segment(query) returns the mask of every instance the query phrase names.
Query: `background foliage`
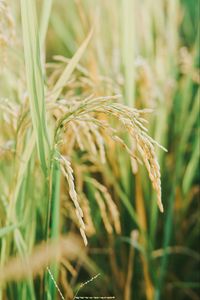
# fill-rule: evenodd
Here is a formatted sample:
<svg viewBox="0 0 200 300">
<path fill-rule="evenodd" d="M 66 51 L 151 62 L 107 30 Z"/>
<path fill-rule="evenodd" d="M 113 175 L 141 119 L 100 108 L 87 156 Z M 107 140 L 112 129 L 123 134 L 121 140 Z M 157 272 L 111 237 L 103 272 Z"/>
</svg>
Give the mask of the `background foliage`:
<svg viewBox="0 0 200 300">
<path fill-rule="evenodd" d="M 1 286 L 0 299 L 56 299 L 60 297 L 51 276 L 55 279 L 65 299 L 74 299 L 79 296 L 114 296 L 118 299 L 199 299 L 199 171 L 199 66 L 199 2 L 194 0 L 142 0 L 107 0 L 5 1 L 0 0 L 0 121 L 1 125 L 0 140 L 0 275 Z M 156 156 L 160 166 L 162 194 L 164 213 L 159 212 L 156 200 L 159 196 L 159 172 Z M 167 152 L 155 144 L 149 136 L 165 148 Z M 135 156 L 138 149 L 143 166 Z M 79 283 L 94 279 L 81 287 Z M 46 248 L 47 239 L 53 242 Z M 148 128 L 148 136 L 145 132 L 143 125 Z M 98 273 L 102 274 L 97 278 L 92 278 Z"/>
</svg>

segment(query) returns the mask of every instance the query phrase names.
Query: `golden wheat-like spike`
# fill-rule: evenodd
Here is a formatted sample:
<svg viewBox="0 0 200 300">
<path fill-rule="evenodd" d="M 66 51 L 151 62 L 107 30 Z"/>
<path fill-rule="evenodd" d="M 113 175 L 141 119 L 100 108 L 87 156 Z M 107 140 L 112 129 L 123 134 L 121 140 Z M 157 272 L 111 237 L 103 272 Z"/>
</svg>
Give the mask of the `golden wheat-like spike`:
<svg viewBox="0 0 200 300">
<path fill-rule="evenodd" d="M 102 219 L 107 232 L 109 233 L 107 234 L 112 234 L 113 230 L 110 222 L 109 221 L 107 213 L 105 204 L 100 193 L 97 190 L 95 193 L 95 198 L 99 206 L 101 214 Z"/>
<path fill-rule="evenodd" d="M 162 212 L 164 211 L 162 202 L 161 201 L 161 187 L 160 174 L 160 170 L 155 153 L 154 149 L 152 145 L 148 139 L 140 135 L 136 135 L 137 145 L 138 150 L 140 153 L 143 159 L 145 165 L 149 174 L 149 177 L 155 190 L 157 194 L 157 201 L 160 211 Z"/>
<path fill-rule="evenodd" d="M 87 236 L 91 236 L 95 234 L 96 231 L 95 228 L 92 218 L 92 215 L 89 203 L 89 201 L 86 196 L 86 195 L 82 193 L 79 197 L 81 201 L 81 205 L 83 210 L 85 222 L 85 228 L 87 235 Z"/>
<path fill-rule="evenodd" d="M 106 161 L 105 151 L 104 142 L 102 135 L 99 133 L 97 125 L 92 123 L 89 123 L 89 127 L 91 132 L 92 132 L 94 137 L 95 137 L 96 143 L 98 145 L 100 156 L 101 162 L 104 164 Z"/>
<path fill-rule="evenodd" d="M 77 122 L 76 125 L 74 122 L 70 122 L 72 123 L 70 124 L 76 138 L 76 141 L 81 151 L 82 150 L 83 152 L 84 148 L 81 138 L 80 133 L 80 126 Z"/>
<path fill-rule="evenodd" d="M 90 149 L 92 154 L 95 156 L 97 155 L 97 150 L 93 136 L 91 132 L 90 127 L 86 122 L 81 122 L 81 123 L 83 130 L 83 135 L 85 135 L 86 140 Z"/>
<path fill-rule="evenodd" d="M 115 129 L 108 123 L 102 123 L 96 118 L 94 121 L 94 115 L 103 114 L 116 118 L 119 124 L 123 125 L 130 136 L 132 145 L 135 143 L 135 148 L 139 152 L 146 167 L 153 187 L 157 194 L 158 205 L 161 211 L 163 211 L 163 207 L 161 199 L 160 171 L 155 152 L 154 147 L 156 145 L 161 148 L 164 148 L 158 144 L 158 143 L 148 136 L 146 127 L 143 125 L 146 123 L 143 118 L 143 114 L 151 112 L 148 110 L 138 110 L 131 108 L 119 103 L 111 103 L 119 96 L 105 97 L 100 97 L 94 98 L 90 96 L 81 102 L 77 101 L 77 105 L 74 105 L 62 119 L 58 124 L 64 124 L 65 128 L 71 122 L 77 120 L 81 125 L 82 131 L 82 135 L 87 138 L 82 140 L 86 146 L 86 148 L 92 155 L 96 156 L 98 152 L 97 151 L 96 144 L 101 150 L 101 155 L 104 155 L 103 144 L 103 137 L 99 130 L 99 128 L 103 129 L 107 135 L 111 137 L 114 141 L 122 145 L 130 156 L 133 170 L 134 172 L 137 170 L 136 161 L 140 163 L 139 159 L 135 154 L 135 149 L 130 150 L 128 146 L 120 136 L 117 129 Z"/>
<path fill-rule="evenodd" d="M 63 173 L 67 180 L 69 187 L 69 194 L 73 202 L 76 209 L 76 212 L 77 218 L 79 222 L 80 227 L 79 229 L 85 245 L 87 245 L 87 238 L 85 232 L 85 225 L 83 221 L 83 212 L 79 204 L 77 194 L 75 188 L 73 172 L 70 161 L 65 157 L 63 156 L 61 156 L 61 162 L 62 164 L 61 169 Z"/>
<path fill-rule="evenodd" d="M 119 213 L 118 209 L 109 192 L 108 191 L 108 190 L 103 184 L 99 183 L 96 179 L 92 178 L 88 178 L 87 180 L 89 180 L 101 193 L 106 202 L 107 205 L 113 222 L 114 226 L 115 229 L 118 234 L 121 232 L 121 226 L 120 222 Z"/>
</svg>

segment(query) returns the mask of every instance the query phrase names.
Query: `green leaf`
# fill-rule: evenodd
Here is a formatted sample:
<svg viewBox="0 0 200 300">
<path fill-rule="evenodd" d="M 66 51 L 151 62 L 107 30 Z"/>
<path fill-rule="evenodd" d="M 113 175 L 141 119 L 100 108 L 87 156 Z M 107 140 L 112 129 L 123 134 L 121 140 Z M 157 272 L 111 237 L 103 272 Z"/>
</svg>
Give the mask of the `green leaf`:
<svg viewBox="0 0 200 300">
<path fill-rule="evenodd" d="M 23 40 L 25 61 L 26 71 L 26 75 L 30 105 L 31 114 L 34 131 L 36 139 L 37 147 L 41 165 L 44 173 L 46 174 L 47 166 L 47 156 L 49 149 L 48 135 L 47 131 L 46 118 L 45 99 L 44 94 L 44 83 L 41 64 L 39 41 L 37 22 L 36 9 L 36 2 L 33 0 L 21 0 L 21 14 L 22 18 Z"/>
</svg>

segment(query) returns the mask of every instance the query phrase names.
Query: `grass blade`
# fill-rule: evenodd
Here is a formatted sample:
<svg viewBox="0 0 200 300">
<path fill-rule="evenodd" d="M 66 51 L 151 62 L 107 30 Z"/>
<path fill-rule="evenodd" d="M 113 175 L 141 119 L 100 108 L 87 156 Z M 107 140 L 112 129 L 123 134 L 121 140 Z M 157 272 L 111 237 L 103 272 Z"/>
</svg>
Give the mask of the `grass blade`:
<svg viewBox="0 0 200 300">
<path fill-rule="evenodd" d="M 41 165 L 44 173 L 46 173 L 47 166 L 46 155 L 49 147 L 48 140 L 47 128 L 46 123 L 45 100 L 44 95 L 44 82 L 42 73 L 40 53 L 39 41 L 37 25 L 36 6 L 35 1 L 27 0 L 21 0 L 21 13 L 22 19 L 23 37 L 24 51 L 28 92 L 30 100 L 30 106 L 33 126 L 36 138 L 37 147 L 39 155 Z"/>
<path fill-rule="evenodd" d="M 91 29 L 91 30 L 86 38 L 80 47 L 76 52 L 69 63 L 66 67 L 58 80 L 55 85 L 51 93 L 51 97 L 52 101 L 56 101 L 60 94 L 64 86 L 69 79 L 71 75 L 83 54 L 91 38 L 93 33 L 93 29 Z"/>
<path fill-rule="evenodd" d="M 40 26 L 40 41 L 41 49 L 43 48 L 45 41 L 47 31 L 48 27 L 49 20 L 51 12 L 52 4 L 52 0 L 44 0 L 43 3 L 41 19 Z"/>
<path fill-rule="evenodd" d="M 122 57 L 124 71 L 125 83 L 125 103 L 130 106 L 134 106 L 134 97 L 135 91 L 134 80 L 134 37 L 135 39 L 134 32 L 134 1 L 130 0 L 123 0 L 122 3 Z"/>
</svg>

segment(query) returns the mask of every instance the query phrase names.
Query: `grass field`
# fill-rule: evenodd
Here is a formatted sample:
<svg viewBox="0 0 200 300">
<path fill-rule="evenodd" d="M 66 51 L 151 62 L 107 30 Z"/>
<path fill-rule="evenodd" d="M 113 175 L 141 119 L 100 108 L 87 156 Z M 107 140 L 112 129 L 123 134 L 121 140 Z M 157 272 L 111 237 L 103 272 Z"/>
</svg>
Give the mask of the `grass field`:
<svg viewBox="0 0 200 300">
<path fill-rule="evenodd" d="M 181 299 L 200 300 L 199 203 L 199 169 L 200 129 L 199 125 L 200 99 L 199 91 L 200 77 L 199 35 L 200 3 L 194 0 L 28 0 L 0 0 L 0 253 L 0 300 L 77 299 L 156 300 Z"/>
</svg>

